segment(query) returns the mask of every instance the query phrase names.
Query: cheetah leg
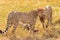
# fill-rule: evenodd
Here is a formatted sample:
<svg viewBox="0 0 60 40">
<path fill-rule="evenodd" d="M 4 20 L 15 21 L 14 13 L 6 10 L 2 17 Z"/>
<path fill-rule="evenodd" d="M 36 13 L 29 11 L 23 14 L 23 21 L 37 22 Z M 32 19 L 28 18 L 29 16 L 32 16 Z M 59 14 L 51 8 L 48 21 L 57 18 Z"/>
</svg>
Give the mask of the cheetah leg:
<svg viewBox="0 0 60 40">
<path fill-rule="evenodd" d="M 15 31 L 18 25 L 18 23 L 15 23 L 13 27 L 12 33 L 14 34 Z"/>
</svg>

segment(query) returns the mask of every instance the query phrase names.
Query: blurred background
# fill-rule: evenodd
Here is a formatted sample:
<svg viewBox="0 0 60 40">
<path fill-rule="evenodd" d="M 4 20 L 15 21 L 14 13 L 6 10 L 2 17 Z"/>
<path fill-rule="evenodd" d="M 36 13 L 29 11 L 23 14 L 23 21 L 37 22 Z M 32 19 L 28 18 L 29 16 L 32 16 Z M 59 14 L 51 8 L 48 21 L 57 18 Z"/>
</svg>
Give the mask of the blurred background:
<svg viewBox="0 0 60 40">
<path fill-rule="evenodd" d="M 51 22 L 55 23 L 59 22 L 60 24 L 60 0 L 0 0 L 0 30 L 4 31 L 6 27 L 7 23 L 6 25 L 7 21 L 7 18 L 9 13 L 13 11 L 23 12 L 27 12 L 34 9 L 46 7 L 44 6 L 49 5 L 52 7 L 53 11 L 53 13 L 52 17 L 53 15 L 52 19 L 53 21 Z M 19 25 L 16 30 L 15 32 L 17 37 L 18 36 L 26 37 L 30 35 L 27 30 L 25 30 Z M 35 26 L 37 30 L 38 29 L 41 31 L 38 33 L 35 34 L 39 36 L 39 37 L 43 37 L 44 36 L 44 32 L 41 22 L 39 20 L 38 18 Z M 60 25 L 58 24 L 57 23 L 54 27 L 57 29 L 60 29 Z M 8 35 L 11 35 L 12 26 L 8 31 Z M 1 38 L 3 39 L 0 39 L 0 40 L 4 40 L 4 38 L 2 38 L 6 35 L 4 33 L 3 37 L 1 34 L 0 37 Z M 48 29 L 49 29 L 49 28 L 48 27 Z M 52 33 L 53 33 L 53 32 L 52 31 Z M 50 32 L 50 34 L 51 34 L 51 33 Z M 58 35 L 59 35 L 59 34 L 58 33 Z M 6 40 L 7 40 L 7 39 L 6 38 Z"/>
</svg>

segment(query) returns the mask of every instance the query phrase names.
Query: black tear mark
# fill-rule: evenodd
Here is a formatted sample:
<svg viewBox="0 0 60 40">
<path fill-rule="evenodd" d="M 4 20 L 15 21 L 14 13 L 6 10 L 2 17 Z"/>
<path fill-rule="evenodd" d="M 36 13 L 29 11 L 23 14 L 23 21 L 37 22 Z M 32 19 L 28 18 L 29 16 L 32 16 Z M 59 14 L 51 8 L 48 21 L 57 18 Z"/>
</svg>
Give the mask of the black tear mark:
<svg viewBox="0 0 60 40">
<path fill-rule="evenodd" d="M 0 29 L 0 34 L 2 34 L 2 31 Z"/>
</svg>

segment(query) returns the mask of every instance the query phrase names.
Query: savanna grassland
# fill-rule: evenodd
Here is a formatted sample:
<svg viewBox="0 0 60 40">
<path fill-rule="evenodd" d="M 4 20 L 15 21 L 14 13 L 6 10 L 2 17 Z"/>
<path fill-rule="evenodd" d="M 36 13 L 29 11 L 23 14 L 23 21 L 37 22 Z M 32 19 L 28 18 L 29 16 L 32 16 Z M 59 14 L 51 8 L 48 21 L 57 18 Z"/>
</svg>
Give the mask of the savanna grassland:
<svg viewBox="0 0 60 40">
<path fill-rule="evenodd" d="M 47 28 L 48 32 L 49 33 L 46 33 L 42 26 L 41 21 L 40 23 L 39 19 L 36 20 L 36 24 L 35 27 L 37 28 L 34 28 L 39 30 L 39 32 L 35 33 L 33 38 L 32 36 L 33 35 L 28 32 L 29 31 L 22 29 L 24 28 L 20 26 L 22 25 L 18 25 L 18 26 L 15 32 L 15 34 L 14 36 L 11 32 L 13 28 L 12 26 L 8 31 L 6 36 L 6 33 L 2 35 L 0 33 L 0 40 L 36 40 L 34 39 L 39 40 L 60 40 L 60 0 L 0 0 L 0 30 L 4 31 L 5 30 L 7 23 L 6 25 L 7 21 L 7 18 L 9 13 L 13 11 L 23 12 L 27 12 L 34 9 L 46 7 L 44 6 L 49 5 L 51 6 L 53 10 L 52 21 L 54 24 L 54 26 L 50 26 Z M 50 36 L 51 34 L 51 38 Z"/>
</svg>

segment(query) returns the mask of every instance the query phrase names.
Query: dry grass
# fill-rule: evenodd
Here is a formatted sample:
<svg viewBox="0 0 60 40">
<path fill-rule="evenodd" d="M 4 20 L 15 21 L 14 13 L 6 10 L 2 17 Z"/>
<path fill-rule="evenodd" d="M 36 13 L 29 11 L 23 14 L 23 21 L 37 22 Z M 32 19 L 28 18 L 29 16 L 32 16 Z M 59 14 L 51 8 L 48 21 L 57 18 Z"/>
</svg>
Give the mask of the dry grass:
<svg viewBox="0 0 60 40">
<path fill-rule="evenodd" d="M 53 9 L 53 18 L 52 16 L 53 21 L 52 21 L 54 24 L 54 26 L 50 25 L 46 30 L 44 30 L 40 21 L 39 20 L 38 18 L 36 24 L 36 26 L 35 24 L 36 28 L 36 29 L 41 30 L 33 35 L 35 36 L 31 36 L 34 34 L 30 34 L 27 30 L 25 30 L 19 25 L 15 32 L 15 35 L 12 34 L 11 31 L 13 28 L 11 27 L 8 31 L 7 35 L 6 37 L 6 33 L 2 35 L 0 33 L 0 40 L 60 40 L 60 0 L 48 0 L 50 1 L 44 0 L 0 0 L 0 29 L 4 31 L 4 30 L 6 27 L 4 26 L 8 25 L 6 23 L 8 14 L 12 11 L 17 11 L 26 12 L 30 10 L 38 8 L 42 8 L 47 5 L 51 5 Z"/>
</svg>

